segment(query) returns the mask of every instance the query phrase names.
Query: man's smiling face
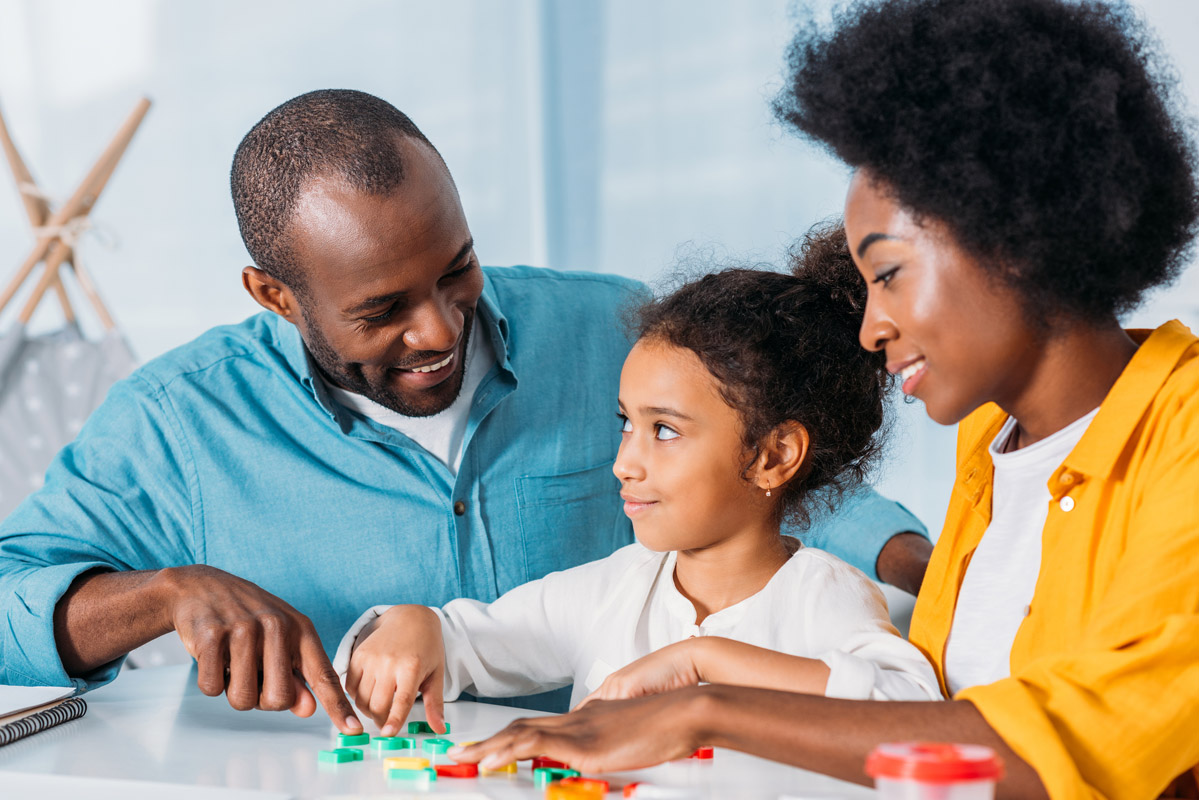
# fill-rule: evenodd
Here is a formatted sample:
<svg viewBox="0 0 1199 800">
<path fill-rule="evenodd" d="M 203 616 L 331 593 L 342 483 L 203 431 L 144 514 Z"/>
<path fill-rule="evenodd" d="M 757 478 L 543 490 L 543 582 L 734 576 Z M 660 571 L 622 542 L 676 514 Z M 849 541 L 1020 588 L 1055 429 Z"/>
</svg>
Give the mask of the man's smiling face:
<svg viewBox="0 0 1199 800">
<path fill-rule="evenodd" d="M 377 196 L 356 190 L 334 175 L 310 180 L 301 192 L 288 226 L 290 250 L 306 279 L 302 290 L 291 293 L 298 312 L 287 316 L 297 325 L 313 358 L 332 383 L 407 416 L 429 416 L 446 409 L 460 393 L 464 375 L 466 347 L 484 281 L 458 195 L 446 167 L 431 148 L 417 140 L 396 137 L 405 165 L 405 179 L 391 195 Z"/>
</svg>

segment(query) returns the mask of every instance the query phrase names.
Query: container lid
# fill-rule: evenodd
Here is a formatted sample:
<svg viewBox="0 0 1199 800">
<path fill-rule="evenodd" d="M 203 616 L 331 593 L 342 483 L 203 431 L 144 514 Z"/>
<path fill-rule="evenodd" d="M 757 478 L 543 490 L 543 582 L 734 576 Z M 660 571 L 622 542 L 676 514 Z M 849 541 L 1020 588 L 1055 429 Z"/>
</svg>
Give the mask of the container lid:
<svg viewBox="0 0 1199 800">
<path fill-rule="evenodd" d="M 933 783 L 945 783 L 1000 779 L 1004 773 L 1002 761 L 991 748 L 979 745 L 926 742 L 883 743 L 872 751 L 866 762 L 866 772 L 873 778 L 903 779 Z"/>
</svg>

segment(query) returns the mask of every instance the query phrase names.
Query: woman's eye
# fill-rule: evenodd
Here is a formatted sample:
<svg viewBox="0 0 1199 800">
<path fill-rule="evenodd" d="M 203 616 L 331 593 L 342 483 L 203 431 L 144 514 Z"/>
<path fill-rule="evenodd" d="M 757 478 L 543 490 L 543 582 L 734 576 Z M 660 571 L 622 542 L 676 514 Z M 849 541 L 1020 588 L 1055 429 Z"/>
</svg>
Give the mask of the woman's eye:
<svg viewBox="0 0 1199 800">
<path fill-rule="evenodd" d="M 668 426 L 661 424 L 655 426 L 657 434 L 656 438 L 659 440 L 666 441 L 678 438 L 679 434 Z"/>
<path fill-rule="evenodd" d="M 621 433 L 632 433 L 632 427 L 631 422 L 624 414 L 617 414 L 618 419 L 621 421 Z"/>
<path fill-rule="evenodd" d="M 899 269 L 898 265 L 893 267 L 890 267 L 877 274 L 872 282 L 878 284 L 885 286 L 889 285 L 891 281 Z"/>
</svg>

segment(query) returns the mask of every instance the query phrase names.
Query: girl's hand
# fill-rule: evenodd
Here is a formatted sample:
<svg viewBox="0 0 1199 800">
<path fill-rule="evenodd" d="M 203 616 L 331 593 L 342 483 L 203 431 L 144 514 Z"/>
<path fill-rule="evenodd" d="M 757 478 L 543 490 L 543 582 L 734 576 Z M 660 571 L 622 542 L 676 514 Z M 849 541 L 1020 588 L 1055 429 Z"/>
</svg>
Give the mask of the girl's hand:
<svg viewBox="0 0 1199 800">
<path fill-rule="evenodd" d="M 439 617 L 430 608 L 413 605 L 398 605 L 389 609 L 361 633 L 352 653 L 346 678 L 346 691 L 360 709 L 378 725 L 382 736 L 393 736 L 399 731 L 419 693 L 423 696 L 427 721 L 434 729 L 444 731 L 443 690 L 445 658 Z"/>
<path fill-rule="evenodd" d="M 575 710 L 580 709 L 595 700 L 621 700 L 666 692 L 681 688 L 698 685 L 703 679 L 699 662 L 699 655 L 705 644 L 703 638 L 691 638 L 659 649 L 610 674 L 597 689 L 581 701 Z"/>
<path fill-rule="evenodd" d="M 595 702 L 566 715 L 516 720 L 495 736 L 470 746 L 450 748 L 449 755 L 458 762 L 479 763 L 482 768 L 496 768 L 521 760 L 543 755 L 561 761 L 585 773 L 613 772 L 645 768 L 671 760 L 684 758 L 704 743 L 701 722 L 712 718 L 711 710 L 705 712 L 706 687 L 692 687 L 682 690 L 627 700 Z"/>
</svg>

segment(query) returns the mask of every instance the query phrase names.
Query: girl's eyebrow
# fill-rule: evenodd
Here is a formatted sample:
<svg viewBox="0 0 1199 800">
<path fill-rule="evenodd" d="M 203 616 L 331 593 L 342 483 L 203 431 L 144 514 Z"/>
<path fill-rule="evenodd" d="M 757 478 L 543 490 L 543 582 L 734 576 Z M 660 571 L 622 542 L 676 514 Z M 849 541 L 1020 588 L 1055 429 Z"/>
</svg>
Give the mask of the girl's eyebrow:
<svg viewBox="0 0 1199 800">
<path fill-rule="evenodd" d="M 668 416 L 687 421 L 694 421 L 693 418 L 677 410 L 666 407 L 643 407 L 639 410 L 644 414 L 653 415 Z"/>
</svg>

